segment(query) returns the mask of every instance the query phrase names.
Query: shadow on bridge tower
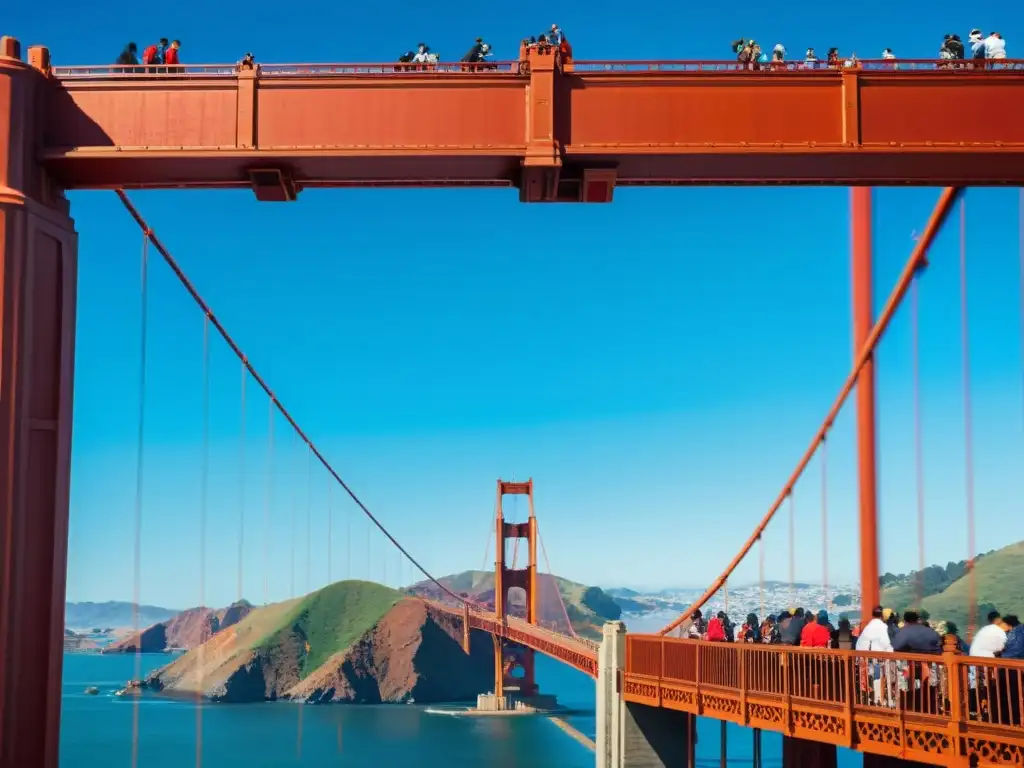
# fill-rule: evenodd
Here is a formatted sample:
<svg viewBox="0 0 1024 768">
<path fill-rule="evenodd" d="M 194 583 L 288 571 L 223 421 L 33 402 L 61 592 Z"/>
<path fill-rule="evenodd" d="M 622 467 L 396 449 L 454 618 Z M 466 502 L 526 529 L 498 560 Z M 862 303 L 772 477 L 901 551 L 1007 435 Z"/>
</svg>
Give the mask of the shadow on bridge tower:
<svg viewBox="0 0 1024 768">
<path fill-rule="evenodd" d="M 504 623 L 509 615 L 509 591 L 515 587 L 525 592 L 525 621 L 536 626 L 538 621 L 537 528 L 534 505 L 532 479 L 525 482 L 508 482 L 498 479 L 497 484 L 496 512 L 495 615 Z M 534 698 L 538 692 L 535 676 L 535 652 L 531 649 L 495 635 L 495 680 L 494 695 L 499 698 L 512 694 L 524 698 Z M 505 522 L 503 504 L 505 495 L 522 495 L 527 497 L 529 512 L 527 521 L 520 523 Z M 508 541 L 514 541 L 516 548 L 520 539 L 527 540 L 528 562 L 525 568 L 515 568 L 514 556 L 510 568 L 508 560 Z"/>
</svg>

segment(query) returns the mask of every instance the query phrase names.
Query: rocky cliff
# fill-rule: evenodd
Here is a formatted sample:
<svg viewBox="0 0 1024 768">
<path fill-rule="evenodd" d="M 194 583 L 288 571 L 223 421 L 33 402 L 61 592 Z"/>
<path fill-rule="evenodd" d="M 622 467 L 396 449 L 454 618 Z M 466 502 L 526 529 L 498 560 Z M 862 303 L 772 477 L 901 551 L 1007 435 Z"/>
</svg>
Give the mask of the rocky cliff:
<svg viewBox="0 0 1024 768">
<path fill-rule="evenodd" d="M 493 644 L 488 636 L 474 633 L 469 656 L 461 649 L 461 626 L 448 615 L 378 584 L 349 581 L 336 583 L 300 599 L 256 609 L 244 619 L 150 676 L 146 686 L 172 694 L 200 694 L 221 702 L 242 702 L 283 699 L 307 702 L 396 703 L 414 699 L 420 703 L 469 700 L 493 687 Z"/>
<path fill-rule="evenodd" d="M 189 609 L 181 612 L 166 621 L 155 624 L 137 633 L 133 633 L 105 648 L 103 653 L 135 653 L 141 644 L 141 651 L 145 653 L 160 652 L 171 649 L 189 649 L 194 648 L 209 640 L 219 631 L 236 624 L 247 616 L 253 610 L 251 604 L 243 600 L 221 609 L 213 609 L 202 607 Z"/>
</svg>

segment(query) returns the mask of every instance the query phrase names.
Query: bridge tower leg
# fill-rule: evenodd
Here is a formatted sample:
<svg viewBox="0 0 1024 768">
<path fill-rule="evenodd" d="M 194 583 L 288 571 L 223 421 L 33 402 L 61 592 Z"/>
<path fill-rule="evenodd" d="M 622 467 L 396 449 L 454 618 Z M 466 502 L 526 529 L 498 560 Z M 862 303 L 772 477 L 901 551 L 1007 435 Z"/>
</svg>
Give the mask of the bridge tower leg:
<svg viewBox="0 0 1024 768">
<path fill-rule="evenodd" d="M 498 479 L 497 484 L 496 521 L 495 601 L 495 615 L 504 621 L 508 615 L 508 590 L 515 587 L 523 589 L 526 595 L 526 621 L 534 625 L 538 624 L 537 543 L 537 529 L 534 505 L 532 479 L 525 482 L 508 482 Z M 528 698 L 537 694 L 537 686 L 535 680 L 535 655 L 533 649 L 523 648 L 514 649 L 514 658 L 508 659 L 509 647 L 497 637 L 495 643 L 495 696 L 502 697 L 506 688 L 517 688 L 520 695 Z M 528 498 L 529 515 L 526 523 L 505 523 L 503 512 L 503 500 L 505 495 L 524 495 Z M 508 567 L 506 555 L 506 541 L 525 538 L 528 545 L 528 563 L 526 569 L 515 569 Z M 519 680 L 508 675 L 516 666 L 523 670 L 523 677 Z"/>
<path fill-rule="evenodd" d="M 45 174 L 34 157 L 38 137 L 43 131 L 49 57 L 45 48 L 30 48 L 25 63 L 17 40 L 0 37 L 0 768 L 56 768 L 58 763 L 68 522 L 77 251 L 77 237 L 62 190 Z"/>
<path fill-rule="evenodd" d="M 873 354 L 860 371 L 856 385 L 858 460 L 859 515 L 861 566 L 861 591 L 862 627 L 870 620 L 873 608 L 880 600 L 877 513 L 875 378 Z M 851 229 L 853 302 L 854 357 L 858 356 L 871 331 L 874 320 L 873 297 L 873 276 L 872 189 L 868 187 L 853 187 L 851 191 Z"/>
</svg>

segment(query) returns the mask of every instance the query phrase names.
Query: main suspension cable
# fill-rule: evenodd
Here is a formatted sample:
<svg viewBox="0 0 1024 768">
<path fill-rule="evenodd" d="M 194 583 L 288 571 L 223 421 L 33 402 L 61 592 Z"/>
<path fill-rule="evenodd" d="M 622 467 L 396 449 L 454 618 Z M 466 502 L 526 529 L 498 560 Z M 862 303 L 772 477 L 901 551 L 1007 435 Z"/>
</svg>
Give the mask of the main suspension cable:
<svg viewBox="0 0 1024 768">
<path fill-rule="evenodd" d="M 433 575 L 394 537 L 345 481 L 321 452 L 249 361 L 247 357 L 198 292 L 180 266 L 149 226 L 122 189 L 117 189 L 117 194 L 124 206 L 143 230 L 150 242 L 175 274 L 183 286 L 204 313 L 232 351 L 248 370 L 250 374 L 302 441 L 306 443 L 314 456 L 368 519 L 402 554 L 414 567 L 446 594 L 457 601 L 475 606 L 472 601 L 462 597 L 443 584 Z"/>
<path fill-rule="evenodd" d="M 914 276 L 924 262 L 928 251 L 962 191 L 960 187 L 948 187 L 943 189 L 923 233 L 904 266 L 897 281 L 875 323 L 857 354 L 855 361 L 829 411 L 799 462 L 765 515 L 723 572 L 697 600 L 668 625 L 659 630 L 658 634 L 666 635 L 689 619 L 693 613 L 713 597 L 755 544 L 788 497 L 792 488 L 801 477 L 817 449 L 822 437 L 830 431 L 838 414 L 855 386 L 860 371 L 872 356 L 879 341 L 886 331 Z"/>
<path fill-rule="evenodd" d="M 141 253 L 140 282 L 140 314 L 138 404 L 134 514 L 133 579 L 133 600 L 132 613 L 135 642 L 134 679 L 139 680 L 142 675 L 142 647 L 140 631 L 142 518 L 143 498 L 145 420 L 148 321 L 148 237 L 143 233 Z M 140 707 L 140 697 L 136 695 L 133 699 L 132 728 L 131 767 L 137 768 L 138 762 Z"/>
<path fill-rule="evenodd" d="M 551 568 L 539 527 L 539 523 L 534 527 L 536 528 L 538 540 L 548 573 L 556 594 L 571 637 L 576 638 L 578 637 L 569 617 L 565 604 Z"/>
</svg>

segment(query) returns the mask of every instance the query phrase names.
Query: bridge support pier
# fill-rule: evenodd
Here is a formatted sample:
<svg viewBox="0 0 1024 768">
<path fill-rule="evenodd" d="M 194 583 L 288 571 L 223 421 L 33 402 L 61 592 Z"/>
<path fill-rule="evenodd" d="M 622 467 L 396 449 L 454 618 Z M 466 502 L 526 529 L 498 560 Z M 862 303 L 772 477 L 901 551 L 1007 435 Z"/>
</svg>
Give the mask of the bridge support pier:
<svg viewBox="0 0 1024 768">
<path fill-rule="evenodd" d="M 42 49 L 29 49 L 29 64 L 21 61 L 18 43 L 9 37 L 0 40 L 0 128 L 0 768 L 56 768 L 58 763 L 68 523 L 77 252 L 77 238 L 66 199 L 35 162 L 35 140 L 43 132 L 36 120 L 43 79 L 39 70 L 49 67 Z"/>
<path fill-rule="evenodd" d="M 782 762 L 783 768 L 837 768 L 837 751 L 834 745 L 792 737 L 783 737 L 783 757 Z"/>
<path fill-rule="evenodd" d="M 623 701 L 620 681 L 625 666 L 626 628 L 621 620 L 605 623 L 598 661 L 596 716 L 596 768 L 690 768 L 693 764 L 693 747 L 695 736 L 695 717 L 687 713 Z"/>
</svg>

